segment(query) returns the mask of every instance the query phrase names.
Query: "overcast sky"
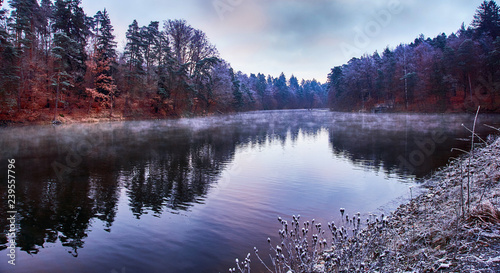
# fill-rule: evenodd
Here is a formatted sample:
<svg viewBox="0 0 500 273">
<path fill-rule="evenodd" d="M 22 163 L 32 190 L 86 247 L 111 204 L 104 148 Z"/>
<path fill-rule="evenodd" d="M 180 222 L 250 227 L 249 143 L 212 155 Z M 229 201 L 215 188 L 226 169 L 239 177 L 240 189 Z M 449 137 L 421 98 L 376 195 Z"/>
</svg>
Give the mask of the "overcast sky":
<svg viewBox="0 0 500 273">
<path fill-rule="evenodd" d="M 261 73 L 277 76 L 283 71 L 288 79 L 292 73 L 300 79 L 316 79 L 324 82 L 332 67 L 346 63 L 351 57 L 358 57 L 365 53 L 372 54 L 376 49 L 380 52 L 387 46 L 393 48 L 401 43 L 410 43 L 422 33 L 427 37 L 433 37 L 443 32 L 449 34 L 459 29 L 462 22 L 469 26 L 477 7 L 484 1 L 478 0 L 309 0 L 82 0 L 82 6 L 89 17 L 93 15 L 99 10 L 108 9 L 119 47 L 123 47 L 125 43 L 125 31 L 135 18 L 140 26 L 148 25 L 150 21 L 163 21 L 169 19 L 186 19 L 189 24 L 205 32 L 212 43 L 216 45 L 222 58 L 229 62 L 234 69 L 247 73 Z"/>
</svg>

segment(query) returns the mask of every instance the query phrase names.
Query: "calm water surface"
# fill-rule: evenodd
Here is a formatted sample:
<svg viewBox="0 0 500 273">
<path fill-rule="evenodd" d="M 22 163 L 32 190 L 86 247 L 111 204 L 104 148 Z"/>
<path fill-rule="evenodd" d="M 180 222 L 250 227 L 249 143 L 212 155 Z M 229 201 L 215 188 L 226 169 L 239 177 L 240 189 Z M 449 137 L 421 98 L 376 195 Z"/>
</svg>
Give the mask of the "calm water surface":
<svg viewBox="0 0 500 273">
<path fill-rule="evenodd" d="M 469 115 L 342 114 L 325 111 L 295 110 L 291 111 L 265 111 L 214 117 L 160 121 L 142 121 L 53 126 L 36 126 L 0 129 L 0 179 L 7 181 L 7 159 L 14 158 L 16 168 L 17 232 L 16 267 L 8 264 L 6 234 L 8 227 L 6 206 L 0 208 L 0 223 L 4 231 L 0 237 L 0 272 L 228 272 L 237 257 L 241 259 L 256 246 L 262 255 L 268 252 L 267 237 L 277 242 L 278 216 L 288 219 L 300 213 L 302 220 L 340 221 L 339 208 L 344 206 L 350 215 L 360 211 L 365 217 L 371 212 L 390 210 L 409 197 L 409 187 L 458 154 L 449 152 L 452 147 L 467 149 L 467 131 L 460 125 L 472 126 L 473 117 Z M 500 116 L 481 116 L 477 125 L 483 137 L 489 133 L 484 123 L 500 127 Z M 1 204 L 7 204 L 7 183 L 1 183 L 0 190 Z M 258 272 L 260 268 L 256 258 L 252 256 L 254 272 Z"/>
</svg>

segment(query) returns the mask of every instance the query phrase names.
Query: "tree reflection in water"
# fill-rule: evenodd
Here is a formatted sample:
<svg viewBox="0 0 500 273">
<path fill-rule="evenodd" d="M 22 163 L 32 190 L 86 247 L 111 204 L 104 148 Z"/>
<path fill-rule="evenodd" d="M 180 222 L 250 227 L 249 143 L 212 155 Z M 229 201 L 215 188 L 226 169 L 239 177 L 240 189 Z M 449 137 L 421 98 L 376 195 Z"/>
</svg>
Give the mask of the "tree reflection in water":
<svg viewBox="0 0 500 273">
<path fill-rule="evenodd" d="M 0 141 L 5 152 L 0 157 L 2 163 L 8 158 L 16 158 L 16 195 L 19 226 L 17 244 L 23 251 L 35 254 L 47 243 L 61 242 L 73 256 L 78 256 L 78 249 L 83 248 L 93 223 L 98 219 L 104 223 L 104 230 L 110 232 L 118 210 L 117 204 L 124 189 L 131 210 L 137 219 L 149 212 L 158 217 L 166 212 L 176 213 L 188 210 L 194 203 L 203 203 L 211 186 L 216 183 L 225 167 L 231 162 L 238 147 L 245 145 L 263 147 L 268 140 L 279 140 L 284 144 L 288 136 L 294 143 L 300 134 L 316 136 L 322 130 L 328 130 L 330 137 L 330 148 L 336 156 L 347 158 L 359 166 L 381 170 L 389 174 L 423 176 L 436 167 L 444 165 L 451 154 L 449 149 L 466 145 L 458 141 L 456 137 L 465 137 L 468 133 L 459 126 L 468 117 L 460 116 L 456 118 L 428 116 L 426 121 L 419 115 L 371 115 L 341 114 L 324 111 L 265 111 L 227 116 L 166 121 L 145 121 L 39 127 L 3 128 L 0 132 Z M 446 133 L 447 141 L 435 149 L 435 154 L 412 172 L 401 168 L 398 157 L 407 155 L 418 147 L 415 143 L 415 139 L 425 138 L 438 128 Z M 75 160 L 69 171 L 59 179 L 54 170 L 54 162 L 68 165 L 68 159 L 83 143 L 93 143 L 81 157 L 81 161 Z M 5 228 L 0 242 L 6 249 L 7 214 L 5 210 L 0 210 L 0 225 Z M 6 182 L 0 186 L 1 201 L 6 205 L 7 195 Z M 7 180 L 6 173 L 1 172 L 0 179 Z"/>
</svg>

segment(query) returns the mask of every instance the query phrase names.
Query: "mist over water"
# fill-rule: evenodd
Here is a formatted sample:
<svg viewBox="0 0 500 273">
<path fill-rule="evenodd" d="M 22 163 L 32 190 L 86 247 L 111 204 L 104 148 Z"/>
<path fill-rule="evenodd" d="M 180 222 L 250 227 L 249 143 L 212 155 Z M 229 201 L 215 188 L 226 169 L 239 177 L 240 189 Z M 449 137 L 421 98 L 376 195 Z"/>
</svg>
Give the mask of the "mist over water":
<svg viewBox="0 0 500 273">
<path fill-rule="evenodd" d="M 450 157 L 459 155 L 450 148 L 468 149 L 469 142 L 464 141 L 470 134 L 461 124 L 471 128 L 474 116 L 468 115 L 345 114 L 326 111 L 290 110 L 286 111 L 264 111 L 190 119 L 17 127 L 0 129 L 0 163 L 12 157 L 16 160 L 16 194 L 19 229 L 17 235 L 17 264 L 13 272 L 36 272 L 41 268 L 49 272 L 120 272 L 124 267 L 127 272 L 227 272 L 236 257 L 242 258 L 256 246 L 265 254 L 267 250 L 267 236 L 277 241 L 278 215 L 286 219 L 301 213 L 303 220 L 315 219 L 323 223 L 339 219 L 339 208 L 344 206 L 350 215 L 360 211 L 364 215 L 393 207 L 409 195 L 408 187 L 437 168 L 446 164 Z M 500 116 L 480 116 L 477 127 L 482 137 L 491 132 L 484 124 L 500 127 Z M 7 214 L 5 209 L 0 209 L 0 224 L 7 229 Z M 2 182 L 0 195 L 4 205 L 7 199 L 7 185 Z M 6 259 L 0 263 L 0 271 L 12 270 Z M 7 177 L 5 166 L 0 177 L 4 182 Z M 6 245 L 4 232 L 0 238 L 1 245 Z M 432 141 L 437 133 L 442 141 Z M 253 259 L 253 266 L 258 270 L 258 261 Z M 0 245 L 0 255 L 7 252 Z M 425 156 L 421 161 L 416 154 Z"/>
</svg>

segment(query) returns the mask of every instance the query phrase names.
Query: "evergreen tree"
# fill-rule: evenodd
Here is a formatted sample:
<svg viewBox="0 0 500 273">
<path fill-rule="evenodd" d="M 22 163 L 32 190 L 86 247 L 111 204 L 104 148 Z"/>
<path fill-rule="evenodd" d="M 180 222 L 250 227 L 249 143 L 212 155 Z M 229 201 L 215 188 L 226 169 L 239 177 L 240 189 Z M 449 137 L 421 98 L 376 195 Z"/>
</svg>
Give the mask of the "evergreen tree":
<svg viewBox="0 0 500 273">
<path fill-rule="evenodd" d="M 57 50 L 60 54 L 60 61 L 66 63 L 59 66 L 64 69 L 73 79 L 74 85 L 79 93 L 83 92 L 83 84 L 86 71 L 86 66 L 87 54 L 85 48 L 87 44 L 87 39 L 90 34 L 90 27 L 92 20 L 86 16 L 83 10 L 80 6 L 82 0 L 58 0 L 55 2 L 54 23 L 52 26 L 54 33 L 54 47 L 61 48 Z"/>
<path fill-rule="evenodd" d="M 256 90 L 261 99 L 261 104 L 263 108 L 263 109 L 267 109 L 266 102 L 265 103 L 266 97 L 266 89 L 267 87 L 266 78 L 264 74 L 258 73 L 257 76 Z"/>
<path fill-rule="evenodd" d="M 26 71 L 31 71 L 30 66 L 33 65 L 33 50 L 36 44 L 36 31 L 35 29 L 36 23 L 35 19 L 39 10 L 39 6 L 37 0 L 10 0 L 9 3 L 12 9 L 11 17 L 12 21 L 10 25 L 15 37 L 14 42 L 16 53 L 17 70 L 19 79 L 18 86 L 14 87 L 17 93 L 17 107 L 19 111 L 21 108 L 21 100 L 24 94 L 30 92 L 32 88 L 32 81 L 33 77 Z"/>
<path fill-rule="evenodd" d="M 290 77 L 289 84 L 289 88 L 290 92 L 294 97 L 297 101 L 295 102 L 293 107 L 300 107 L 300 101 L 304 100 L 303 99 L 303 93 L 301 89 L 297 78 L 293 75 Z"/>
<path fill-rule="evenodd" d="M 104 105 L 110 107 L 110 116 L 112 116 L 115 96 L 117 91 L 117 87 L 115 83 L 114 74 L 116 70 L 115 60 L 116 58 L 116 43 L 114 40 L 113 29 L 106 8 L 102 12 L 98 11 L 94 17 L 94 21 L 93 24 L 95 40 L 94 49 L 94 64 L 92 65 L 93 69 L 95 90 L 91 89 L 90 88 L 91 102 L 97 98 Z"/>
<path fill-rule="evenodd" d="M 13 20 L 11 27 L 14 31 L 15 34 L 16 48 L 21 51 L 25 49 L 31 50 L 35 39 L 35 23 L 34 21 L 35 15 L 38 11 L 39 7 L 37 0 L 10 0 L 9 3 L 12 9 L 11 17 Z"/>
<path fill-rule="evenodd" d="M 292 74 L 290 78 L 289 83 L 290 89 L 295 90 L 297 90 L 299 87 L 298 79 Z M 294 92 L 296 91 L 291 91 Z"/>
<path fill-rule="evenodd" d="M 146 66 L 146 71 L 145 71 L 147 78 L 147 85 L 151 84 L 151 78 L 152 70 L 155 60 L 157 60 L 155 48 L 159 41 L 157 40 L 161 39 L 160 35 L 159 26 L 159 21 L 153 21 L 146 27 L 141 27 L 141 35 L 143 40 L 144 50 L 144 58 Z"/>
<path fill-rule="evenodd" d="M 19 79 L 18 72 L 19 69 L 17 52 L 14 47 L 13 38 L 7 31 L 7 17 L 6 15 L 7 11 L 2 9 L 0 12 L 0 114 L 3 114 L 4 111 L 8 113 L 11 111 L 16 104 L 12 90 L 15 90 L 18 86 Z"/>
<path fill-rule="evenodd" d="M 144 57 L 143 56 L 144 46 L 140 28 L 137 21 L 135 19 L 129 27 L 126 34 L 127 42 L 125 48 L 124 55 L 128 69 L 126 73 L 127 84 L 127 88 L 130 92 L 134 94 L 138 90 L 143 90 L 143 79 L 144 69 L 143 70 Z"/>
<path fill-rule="evenodd" d="M 115 61 L 116 55 L 116 43 L 114 40 L 113 29 L 106 9 L 102 12 L 98 12 L 95 17 L 96 21 L 96 44 L 95 46 L 96 50 L 95 54 L 96 60 L 96 65 L 95 86 L 97 91 L 109 97 L 109 99 L 112 103 L 115 93 L 116 87 L 113 75 L 112 67 Z"/>
<path fill-rule="evenodd" d="M 384 76 L 385 81 L 384 84 L 383 94 L 385 95 L 382 99 L 387 100 L 391 103 L 395 100 L 395 96 L 392 90 L 396 89 L 394 80 L 396 71 L 396 58 L 394 52 L 386 48 L 383 53 L 382 58 L 382 69 Z"/>
<path fill-rule="evenodd" d="M 172 75 L 169 72 L 171 69 L 173 61 L 169 44 L 167 37 L 164 31 L 159 31 L 158 36 L 153 47 L 153 54 L 156 58 L 157 70 L 156 68 L 157 86 L 157 93 L 161 98 L 166 99 L 170 97 L 169 82 L 169 75 Z"/>
<path fill-rule="evenodd" d="M 140 29 L 136 20 L 135 19 L 129 27 L 126 34 L 127 42 L 124 54 L 128 65 L 130 70 L 142 71 L 143 69 L 144 58 L 143 57 L 143 50 L 144 46 Z"/>
<path fill-rule="evenodd" d="M 96 48 L 101 58 L 106 59 L 116 59 L 116 48 L 117 44 L 114 40 L 115 36 L 113 34 L 113 27 L 110 22 L 109 15 L 105 8 L 103 12 L 99 11 L 94 18 L 96 23 Z"/>
<path fill-rule="evenodd" d="M 234 72 L 232 68 L 229 68 L 229 71 L 231 79 L 232 84 L 233 102 L 234 107 L 238 112 L 243 106 L 243 94 L 240 87 L 240 82 L 236 77 Z"/>
<path fill-rule="evenodd" d="M 309 81 L 304 81 L 303 85 L 304 93 L 304 102 L 305 108 L 310 109 L 311 109 L 314 107 L 315 95 L 314 84 L 312 81 L 308 80 Z"/>
<path fill-rule="evenodd" d="M 330 73 L 328 76 L 328 82 L 330 90 L 331 98 L 332 101 L 334 98 L 338 98 L 342 93 L 341 85 L 342 79 L 342 68 L 341 66 L 337 66 L 333 68 L 332 68 Z"/>
<path fill-rule="evenodd" d="M 53 15 L 54 11 L 54 6 L 51 0 L 41 0 L 39 16 L 38 18 L 39 24 L 37 25 L 38 29 L 38 32 L 40 36 L 40 45 L 44 59 L 46 68 L 48 66 L 48 56 L 50 53 L 51 35 L 52 37 L 51 24 L 52 20 L 51 19 Z"/>
<path fill-rule="evenodd" d="M 281 73 L 279 77 L 276 80 L 275 84 L 274 84 L 277 89 L 276 99 L 278 102 L 278 107 L 281 109 L 287 107 L 289 100 L 289 92 L 286 79 L 284 73 Z"/>
<path fill-rule="evenodd" d="M 491 0 L 489 1 L 485 1 L 481 4 L 477 10 L 473 20 L 472 25 L 478 35 L 485 34 L 490 35 L 494 39 L 500 35 L 500 8 L 495 1 Z"/>
<path fill-rule="evenodd" d="M 229 65 L 223 61 L 219 61 L 214 67 L 211 71 L 213 82 L 213 97 L 214 101 L 212 102 L 216 107 L 217 111 L 222 111 L 226 112 L 234 109 L 233 104 L 233 97 L 232 90 L 233 86 L 231 74 Z"/>
<path fill-rule="evenodd" d="M 205 108 L 208 109 L 210 105 L 213 95 L 213 82 L 211 76 L 211 71 L 220 60 L 216 57 L 212 57 L 208 58 L 204 58 L 196 63 L 195 69 L 191 77 L 192 83 L 194 86 L 195 91 L 195 95 L 198 101 L 205 103 Z"/>
<path fill-rule="evenodd" d="M 52 86 L 54 86 L 56 90 L 55 100 L 54 121 L 56 121 L 59 101 L 60 101 L 61 93 L 66 91 L 73 87 L 74 87 L 75 77 L 68 72 L 71 61 L 72 56 L 76 56 L 79 53 L 77 48 L 78 46 L 75 40 L 72 39 L 62 32 L 57 32 L 59 33 L 54 34 L 54 45 L 57 45 L 52 48 L 51 55 L 54 60 L 54 73 L 51 77 Z"/>
</svg>

